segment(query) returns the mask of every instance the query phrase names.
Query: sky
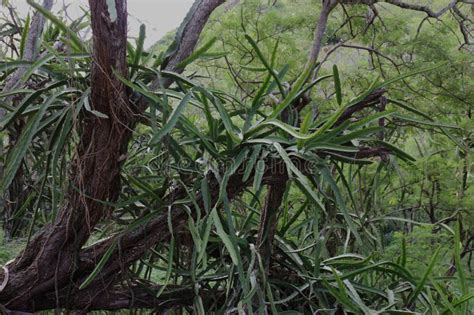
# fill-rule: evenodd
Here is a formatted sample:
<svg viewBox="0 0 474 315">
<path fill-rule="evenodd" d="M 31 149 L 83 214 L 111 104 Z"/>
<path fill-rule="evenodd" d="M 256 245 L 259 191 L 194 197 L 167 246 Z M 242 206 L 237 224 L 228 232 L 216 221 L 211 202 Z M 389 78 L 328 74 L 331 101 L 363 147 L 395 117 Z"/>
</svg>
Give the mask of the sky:
<svg viewBox="0 0 474 315">
<path fill-rule="evenodd" d="M 129 37 L 134 37 L 138 35 L 140 24 L 146 24 L 146 35 L 145 48 L 152 45 L 168 32 L 178 27 L 194 1 L 192 0 L 128 0 L 128 8 L 129 16 L 128 20 L 129 26 Z M 88 0 L 55 0 L 55 4 L 53 8 L 53 12 L 57 12 L 69 4 L 67 12 L 70 18 L 77 18 L 81 12 L 80 7 L 88 9 Z M 12 5 L 18 8 L 20 14 L 26 15 L 30 7 L 25 0 L 8 0 Z M 35 0 L 39 3 L 43 0 Z"/>
</svg>

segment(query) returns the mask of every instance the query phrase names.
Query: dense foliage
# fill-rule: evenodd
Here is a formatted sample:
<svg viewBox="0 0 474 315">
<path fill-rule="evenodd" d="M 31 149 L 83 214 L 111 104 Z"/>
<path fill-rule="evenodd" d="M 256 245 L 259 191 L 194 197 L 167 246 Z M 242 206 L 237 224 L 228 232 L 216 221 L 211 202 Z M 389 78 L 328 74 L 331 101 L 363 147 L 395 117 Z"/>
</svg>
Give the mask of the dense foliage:
<svg viewBox="0 0 474 315">
<path fill-rule="evenodd" d="M 208 23 L 195 52 L 176 67 L 186 72 L 163 70 L 173 49 L 171 34 L 148 50 L 144 49 L 145 26 L 127 45 L 128 78 L 115 74 L 131 93 L 131 103 L 145 98 L 149 105 L 135 128 L 121 167 L 119 200 L 94 200 L 112 209 L 95 227 L 83 249 L 112 235 L 118 240 L 111 242 L 92 270 L 75 285 L 82 291 L 97 280 L 114 251 L 120 252 L 120 238 L 162 217 L 169 236 L 148 249 L 122 272 L 126 281 L 172 301 L 184 294 L 192 296 L 191 301 L 173 309 L 176 313 L 393 314 L 469 314 L 474 295 L 471 262 L 474 239 L 474 187 L 472 177 L 474 74 L 472 45 L 465 44 L 458 15 L 450 11 L 437 19 L 426 19 L 424 12 L 410 11 L 385 3 L 374 5 L 342 5 L 335 8 L 329 18 L 318 63 L 307 62 L 313 42 L 314 25 L 323 9 L 319 1 L 247 0 L 237 5 L 219 8 Z M 47 17 L 36 60 L 24 60 L 23 55 L 32 18 L 5 13 L 0 30 L 3 35 L 0 54 L 0 107 L 6 112 L 0 121 L 3 208 L 5 237 L 0 248 L 0 263 L 13 258 L 37 232 L 57 220 L 72 191 L 83 191 L 68 180 L 83 130 L 76 127 L 87 117 L 115 119 L 91 106 L 91 40 L 86 36 L 91 17 L 87 14 L 72 23 L 65 23 L 38 5 L 34 7 Z M 459 4 L 460 15 L 469 17 L 463 23 L 472 30 L 472 4 Z M 5 89 L 13 74 L 19 68 L 25 69 L 16 87 Z M 433 1 L 432 6 L 441 8 L 445 1 Z M 159 77 L 159 85 L 150 86 Z"/>
</svg>

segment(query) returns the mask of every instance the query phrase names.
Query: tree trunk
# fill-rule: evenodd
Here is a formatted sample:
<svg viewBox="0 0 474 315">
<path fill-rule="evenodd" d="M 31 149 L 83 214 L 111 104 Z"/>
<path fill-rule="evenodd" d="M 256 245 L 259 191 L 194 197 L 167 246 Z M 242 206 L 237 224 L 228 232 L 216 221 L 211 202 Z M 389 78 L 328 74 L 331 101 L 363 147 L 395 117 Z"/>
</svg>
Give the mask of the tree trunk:
<svg viewBox="0 0 474 315">
<path fill-rule="evenodd" d="M 6 194 L 5 203 L 3 211 L 3 227 L 6 239 L 10 240 L 21 235 L 24 229 L 26 219 L 22 216 L 16 217 L 17 212 L 20 210 L 26 201 L 30 191 L 26 188 L 27 184 L 24 177 L 24 165 L 21 164 Z M 39 54 L 38 39 L 42 34 L 44 29 L 45 19 L 40 12 L 36 12 L 33 17 L 31 22 L 31 26 L 28 32 L 22 59 L 26 61 L 33 61 L 37 59 Z M 28 70 L 28 65 L 18 67 L 20 68 L 13 72 L 6 82 L 3 91 L 5 92 L 20 88 L 26 85 L 22 78 Z M 22 131 L 24 123 L 21 118 L 8 131 L 9 147 L 13 147 Z M 11 103 L 16 106 L 22 98 L 20 97 L 9 96 L 5 100 L 6 103 Z M 43 8 L 47 10 L 51 10 L 53 4 L 53 0 L 43 0 Z M 5 116 L 5 111 L 0 107 L 0 120 Z M 3 176 L 3 170 L 0 170 L 0 175 Z"/>
<path fill-rule="evenodd" d="M 71 168 L 71 184 L 67 199 L 54 223 L 42 229 L 27 246 L 20 256 L 0 271 L 0 278 L 3 282 L 0 288 L 0 304 L 10 310 L 23 311 L 35 311 L 54 308 L 79 309 L 115 309 L 133 304 L 129 298 L 128 305 L 123 298 L 118 303 L 109 299 L 119 295 L 126 298 L 130 293 L 120 287 L 120 276 L 117 269 L 106 265 L 103 270 L 114 270 L 108 277 L 92 283 L 83 291 L 77 288 L 92 270 L 104 253 L 97 246 L 91 251 L 81 249 L 89 237 L 94 227 L 111 209 L 99 201 L 115 202 L 120 194 L 120 167 L 126 156 L 127 146 L 138 116 L 146 107 L 146 101 L 140 98 L 137 103 L 141 106 L 133 107 L 129 101 L 129 93 L 123 83 L 117 78 L 116 73 L 127 78 L 126 48 L 127 32 L 127 17 L 126 0 L 115 0 L 115 10 L 107 7 L 108 0 L 90 0 L 91 16 L 93 36 L 93 58 L 90 101 L 94 110 L 105 114 L 109 118 L 102 118 L 86 112 L 78 126 L 81 136 Z M 186 23 L 180 42 L 167 70 L 183 70 L 172 68 L 191 54 L 197 42 L 199 35 L 213 10 L 221 4 L 224 0 L 204 0 L 197 3 L 192 16 Z M 166 238 L 166 228 L 157 230 L 156 237 L 152 237 L 143 242 L 141 247 L 137 244 L 144 235 L 137 233 L 129 239 L 124 238 L 124 242 L 131 251 L 129 255 L 120 253 L 127 258 L 119 268 L 125 268 L 132 262 L 140 258 L 147 249 Z M 147 305 L 153 305 L 156 301 L 152 295 Z M 188 218 L 178 213 L 176 219 Z M 118 262 L 111 260 L 109 265 L 113 265 Z M 161 227 L 159 223 L 154 228 Z"/>
<path fill-rule="evenodd" d="M 43 228 L 27 246 L 20 256 L 0 270 L 0 304 L 10 310 L 29 312 L 58 308 L 86 311 L 97 309 L 112 310 L 135 307 L 147 307 L 162 311 L 167 308 L 192 303 L 192 298 L 183 298 L 182 292 L 172 297 L 163 295 L 159 298 L 154 294 L 143 289 L 136 281 L 125 283 L 124 278 L 131 263 L 138 261 L 152 246 L 169 240 L 168 213 L 162 214 L 141 227 L 121 235 L 116 235 L 87 248 L 83 248 L 93 229 L 111 210 L 100 201 L 116 202 L 121 189 L 120 178 L 121 164 L 125 160 L 129 141 L 137 121 L 147 106 L 146 98 L 137 98 L 133 104 L 129 102 L 130 92 L 117 78 L 116 73 L 127 78 L 126 47 L 127 13 L 125 0 L 115 0 L 115 11 L 107 7 L 108 0 L 90 0 L 93 36 L 93 63 L 91 79 L 91 103 L 94 110 L 105 114 L 109 118 L 100 118 L 87 111 L 78 123 L 80 138 L 71 167 L 70 187 L 66 201 L 54 223 Z M 177 66 L 192 53 L 200 34 L 210 15 L 224 0 L 198 0 L 193 8 L 192 13 L 184 23 L 176 50 L 167 61 L 165 70 L 179 72 L 184 71 Z M 243 182 L 241 170 L 230 176 L 227 187 L 227 196 L 231 201 L 248 186 L 252 179 Z M 86 288 L 78 289 L 110 247 L 118 244 L 96 278 Z M 176 233 L 185 228 L 189 214 L 182 208 L 173 208 L 171 222 Z M 275 185 L 278 178 L 287 180 L 287 174 L 276 173 L 268 166 L 262 180 L 263 185 Z M 281 193 L 269 195 L 268 206 L 274 210 L 281 204 L 282 185 L 271 189 Z M 383 148 L 369 148 L 353 154 L 358 157 L 386 154 L 388 150 Z M 215 178 L 210 178 L 211 201 L 218 200 L 219 184 Z M 346 119 L 371 102 L 364 100 L 342 116 Z M 185 196 L 188 192 L 178 189 L 171 194 L 168 204 Z M 268 161 L 267 165 L 284 165 L 283 161 Z M 168 87 L 172 82 L 167 80 L 164 85 Z M 157 86 L 157 81 L 150 85 Z"/>
<path fill-rule="evenodd" d="M 2 294 L 2 300 L 7 300 L 6 307 L 17 310 L 35 310 L 35 298 L 56 287 L 67 286 L 76 266 L 78 252 L 87 240 L 93 228 L 108 210 L 99 200 L 112 202 L 116 201 L 120 190 L 120 156 L 124 154 L 131 134 L 130 127 L 133 122 L 133 113 L 129 105 L 127 92 L 124 85 L 113 75 L 113 70 L 125 77 L 127 76 L 126 51 L 127 17 L 126 1 L 115 1 L 117 18 L 114 20 L 109 16 L 106 1 L 90 1 L 94 47 L 93 52 L 94 60 L 91 79 L 91 99 L 93 108 L 110 118 L 100 118 L 89 113 L 85 114 L 81 123 L 81 137 L 72 167 L 72 187 L 79 187 L 79 191 L 71 188 L 68 194 L 68 202 L 63 207 L 55 223 L 41 231 L 27 247 L 19 259 L 9 266 L 9 282 Z"/>
</svg>

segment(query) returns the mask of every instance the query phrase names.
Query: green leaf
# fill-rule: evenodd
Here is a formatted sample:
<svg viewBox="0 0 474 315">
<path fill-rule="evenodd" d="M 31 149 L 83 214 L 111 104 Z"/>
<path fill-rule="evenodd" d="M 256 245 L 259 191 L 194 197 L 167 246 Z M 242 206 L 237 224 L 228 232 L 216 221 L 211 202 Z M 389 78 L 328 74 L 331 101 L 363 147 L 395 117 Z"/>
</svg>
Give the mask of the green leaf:
<svg viewBox="0 0 474 315">
<path fill-rule="evenodd" d="M 304 134 L 308 133 L 310 127 L 311 127 L 313 120 L 313 114 L 311 110 L 306 114 L 306 115 L 301 125 L 300 131 L 303 135 Z M 300 139 L 298 139 L 297 142 L 297 146 L 299 150 L 301 150 L 305 142 Z"/>
<path fill-rule="evenodd" d="M 28 121 L 16 144 L 12 149 L 9 154 L 6 162 L 3 177 L 1 183 L 1 187 L 0 191 L 1 193 L 5 192 L 10 185 L 18 169 L 21 164 L 33 138 L 36 133 L 39 126 L 40 122 L 49 106 L 55 101 L 59 93 L 48 98 L 41 106 L 38 112 L 32 117 Z"/>
<path fill-rule="evenodd" d="M 95 110 L 91 110 L 90 112 L 97 117 L 105 119 L 108 119 L 109 118 L 108 115 L 105 114 L 99 111 Z"/>
<path fill-rule="evenodd" d="M 264 97 L 268 86 L 270 82 L 271 76 L 272 75 L 268 74 L 265 80 L 261 85 L 259 89 L 254 97 L 249 111 L 246 118 L 243 129 L 244 133 L 247 134 L 247 132 L 251 124 L 256 112 L 263 103 Z"/>
<path fill-rule="evenodd" d="M 345 111 L 346 109 L 355 104 L 366 98 L 370 93 L 376 89 L 375 87 L 379 81 L 377 77 L 372 83 L 366 91 L 357 97 L 349 101 L 349 103 L 343 106 L 339 106 L 338 110 L 334 114 L 328 118 L 322 126 L 318 128 L 319 129 L 307 138 L 308 142 L 322 136 L 323 134 L 333 126 Z"/>
<path fill-rule="evenodd" d="M 465 296 L 469 295 L 470 291 L 466 277 L 464 273 L 465 271 L 462 260 L 461 255 L 462 244 L 460 232 L 461 229 L 459 221 L 456 224 L 454 239 L 454 257 L 456 268 L 457 275 L 459 280 L 461 292 Z M 467 310 L 467 307 L 464 307 L 464 310 Z"/>
<path fill-rule="evenodd" d="M 25 47 L 28 36 L 29 31 L 30 27 L 30 14 L 28 14 L 26 18 L 21 36 L 20 47 L 20 54 L 21 58 L 23 58 L 24 52 Z"/>
<path fill-rule="evenodd" d="M 365 128 L 352 132 L 346 134 L 338 137 L 332 140 L 335 144 L 343 144 L 356 139 L 360 139 L 378 132 L 384 130 L 384 128 L 380 127 L 367 127 L 369 128 Z M 318 144 L 316 143 L 319 143 L 316 138 L 315 141 L 310 143 Z M 308 148 L 312 146 L 308 144 Z"/>
<path fill-rule="evenodd" d="M 188 65 L 197 59 L 204 55 L 204 53 L 210 49 L 213 46 L 217 39 L 217 37 L 213 37 L 201 47 L 195 50 L 192 54 L 176 65 L 176 68 L 179 69 L 185 68 Z"/>
<path fill-rule="evenodd" d="M 401 247 L 402 247 L 401 250 L 400 262 L 401 266 L 406 267 L 407 256 L 406 243 L 406 239 L 407 238 L 403 237 Z"/>
<path fill-rule="evenodd" d="M 384 118 L 392 115 L 397 111 L 395 110 L 387 110 L 385 111 L 380 112 L 373 114 L 372 114 L 356 122 L 350 124 L 349 128 L 348 129 L 352 130 L 360 128 L 372 122 L 379 120 L 380 118 Z"/>
<path fill-rule="evenodd" d="M 347 146 L 339 145 L 331 143 L 323 143 L 317 142 L 306 146 L 307 151 L 308 150 L 328 150 L 338 152 L 357 152 L 360 150 L 356 147 L 352 146 Z"/>
<path fill-rule="evenodd" d="M 103 268 L 116 248 L 116 242 L 114 242 L 107 250 L 100 260 L 99 262 L 95 267 L 91 274 L 85 279 L 79 287 L 79 291 L 87 287 L 97 276 Z"/>
<path fill-rule="evenodd" d="M 34 62 L 25 74 L 22 76 L 21 81 L 24 82 L 28 81 L 28 80 L 33 73 L 39 68 L 46 64 L 48 62 L 56 57 L 55 55 L 51 55 L 49 54 Z"/>
<path fill-rule="evenodd" d="M 211 208 L 211 196 L 209 190 L 208 182 L 206 177 L 204 177 L 201 182 L 201 192 L 203 200 L 205 210 L 207 211 L 205 212 L 209 212 Z"/>
<path fill-rule="evenodd" d="M 171 132 L 171 131 L 177 123 L 180 116 L 183 111 L 188 103 L 192 95 L 192 91 L 189 91 L 181 101 L 175 108 L 171 114 L 168 120 L 162 127 L 158 132 L 158 133 L 154 135 L 150 141 L 151 146 L 152 145 L 156 144 L 161 141 L 162 138 L 166 135 Z"/>
<path fill-rule="evenodd" d="M 344 112 L 346 110 L 347 106 L 342 106 L 328 119 L 327 119 L 325 123 L 320 127 L 312 134 L 307 137 L 306 136 L 306 140 L 312 140 L 317 138 L 320 136 L 330 128 L 334 125 L 339 118 Z"/>
<path fill-rule="evenodd" d="M 331 75 L 326 75 L 316 79 L 305 86 L 296 94 L 295 99 L 297 99 L 301 98 L 301 96 L 307 92 L 312 88 L 318 83 L 324 81 L 324 80 L 329 78 L 333 76 Z"/>
<path fill-rule="evenodd" d="M 35 92 L 35 90 L 29 89 L 16 89 L 9 91 L 0 93 L 0 98 L 4 98 L 11 95 L 20 94 L 28 94 L 34 92 Z"/>
<path fill-rule="evenodd" d="M 233 244 L 229 236 L 225 231 L 222 225 L 222 223 L 217 212 L 216 208 L 214 208 L 211 213 L 211 216 L 213 220 L 214 224 L 216 228 L 216 232 L 223 242 L 226 248 L 229 253 L 232 260 L 233 264 L 237 266 L 239 263 L 239 257 L 238 250 Z"/>
<path fill-rule="evenodd" d="M 265 168 L 265 164 L 264 160 L 259 160 L 256 165 L 255 170 L 253 185 L 253 189 L 256 191 L 258 191 L 260 187 L 261 182 L 264 174 Z"/>
<path fill-rule="evenodd" d="M 227 194 L 226 191 L 228 181 L 231 175 L 233 175 L 238 169 L 243 162 L 247 155 L 249 150 L 248 148 L 244 148 L 244 149 L 240 151 L 238 155 L 233 158 L 233 161 L 226 171 L 220 183 L 220 187 L 218 200 L 215 207 L 217 206 L 217 204 L 225 199 Z"/>
<path fill-rule="evenodd" d="M 131 76 L 132 78 L 140 62 L 143 52 L 143 47 L 146 35 L 146 28 L 144 24 L 140 25 L 139 35 L 136 44 L 136 48 L 132 64 Z"/>
<path fill-rule="evenodd" d="M 474 293 L 470 293 L 470 294 L 465 295 L 455 300 L 456 301 L 452 303 L 453 307 L 457 307 L 464 304 L 469 302 L 472 299 L 474 299 Z M 445 312 L 444 310 L 442 314 L 446 314 L 446 310 Z M 468 309 L 466 308 L 470 305 L 466 305 L 465 309 Z"/>
<path fill-rule="evenodd" d="M 348 297 L 344 286 L 341 281 L 340 277 L 335 275 L 335 279 L 336 279 L 339 290 L 336 290 L 327 280 L 323 279 L 322 283 L 336 299 L 338 303 L 342 304 L 345 307 L 343 308 L 349 310 L 354 313 L 358 312 L 356 307 Z"/>
<path fill-rule="evenodd" d="M 172 206 L 168 207 L 168 227 L 171 237 L 169 248 L 168 258 L 167 265 L 166 273 L 164 281 L 163 280 L 164 284 L 160 289 L 156 295 L 156 297 L 159 297 L 164 291 L 170 281 L 171 276 L 173 268 L 173 262 L 175 246 L 175 240 L 173 230 L 173 226 L 171 220 L 171 212 Z"/>
<path fill-rule="evenodd" d="M 424 113 L 409 105 L 402 101 L 389 98 L 387 98 L 388 103 L 392 103 L 406 110 L 421 116 L 431 121 L 432 121 L 432 118 L 428 115 Z"/>
<path fill-rule="evenodd" d="M 272 56 L 272 63 L 270 64 L 263 55 L 257 44 L 249 35 L 245 34 L 245 37 L 255 51 L 258 57 L 261 61 L 265 67 L 273 77 L 274 78 L 277 85 L 282 96 L 283 97 L 286 95 L 285 91 L 278 75 L 275 71 L 272 66 L 273 64 L 274 56 Z M 277 49 L 278 45 L 278 40 L 277 42 L 274 51 L 274 53 Z"/>
<path fill-rule="evenodd" d="M 299 93 L 305 83 L 312 72 L 313 68 L 313 65 L 307 65 L 303 71 L 294 84 L 290 92 L 284 99 L 272 112 L 268 117 L 268 119 L 273 119 L 277 118 L 284 109 L 290 105 Z"/>
<path fill-rule="evenodd" d="M 446 307 L 453 315 L 458 313 L 453 306 L 449 300 L 449 298 L 442 288 L 441 287 L 435 280 L 430 277 L 429 278 L 431 284 L 435 289 L 438 293 L 438 294 L 441 298 L 443 302 L 443 303 Z"/>
<path fill-rule="evenodd" d="M 247 163 L 246 167 L 242 181 L 245 182 L 248 180 L 255 165 L 257 159 L 261 151 L 262 147 L 262 145 L 256 145 L 255 148 L 254 148 L 249 160 Z"/>
<path fill-rule="evenodd" d="M 58 18 L 48 10 L 45 9 L 42 5 L 38 4 L 32 0 L 27 0 L 27 3 L 30 5 L 42 14 L 62 31 L 67 34 L 66 38 L 71 40 L 72 43 L 76 50 L 82 51 L 86 51 L 86 50 L 82 41 L 77 35 L 77 32 L 74 31 L 67 26 Z"/>
<path fill-rule="evenodd" d="M 274 126 L 284 131 L 288 134 L 296 138 L 297 139 L 301 139 L 305 140 L 310 139 L 310 136 L 302 134 L 299 132 L 293 127 L 279 120 L 273 119 L 269 120 L 267 120 L 257 124 L 257 125 L 250 130 L 249 131 L 246 135 L 247 138 L 252 136 L 256 133 L 268 126 Z"/>
<path fill-rule="evenodd" d="M 413 117 L 410 117 L 398 114 L 395 114 L 394 117 L 405 121 L 413 122 L 420 125 L 426 125 L 436 127 L 445 128 L 458 129 L 462 129 L 461 127 L 454 125 L 445 124 L 432 121 L 424 121 L 412 118 Z"/>
<path fill-rule="evenodd" d="M 359 245 L 363 246 L 362 240 L 359 234 L 349 213 L 343 197 L 329 169 L 325 166 L 319 168 L 320 171 L 324 179 L 329 185 L 334 194 L 339 209 L 342 213 L 345 220 L 349 228 L 354 235 Z"/>
<path fill-rule="evenodd" d="M 286 152 L 279 143 L 273 143 L 273 145 L 282 158 L 286 165 L 289 173 L 295 174 L 297 183 L 302 189 L 305 194 L 321 209 L 325 208 L 322 202 L 310 185 L 307 179 L 296 166 L 291 160 Z"/>
<path fill-rule="evenodd" d="M 22 103 L 18 106 L 14 112 L 10 113 L 6 116 L 4 118 L 0 123 L 0 130 L 2 130 L 6 128 L 7 127 L 19 117 L 26 109 L 26 108 L 42 95 L 45 91 L 43 89 L 41 90 L 35 91 L 23 99 Z"/>
<path fill-rule="evenodd" d="M 379 140 L 373 140 L 375 144 L 381 145 L 381 146 L 386 148 L 390 150 L 391 152 L 392 153 L 407 162 L 412 162 L 416 161 L 416 159 L 407 153 L 395 146 L 389 143 Z"/>
<path fill-rule="evenodd" d="M 412 293 L 409 297 L 407 304 L 408 305 L 412 305 L 415 301 L 418 296 L 422 291 L 423 290 L 428 279 L 434 267 L 437 260 L 437 258 L 441 248 L 441 246 L 437 248 L 437 249 L 433 255 L 428 266 L 426 270 L 420 281 L 418 282 L 416 287 Z"/>
<path fill-rule="evenodd" d="M 227 111 L 220 100 L 216 97 L 212 97 L 211 101 L 215 106 L 219 113 L 225 128 L 230 136 L 234 142 L 238 142 L 241 140 L 236 133 L 237 128 L 233 123 Z"/>
<path fill-rule="evenodd" d="M 398 76 L 391 79 L 386 80 L 376 87 L 377 88 L 381 88 L 389 85 L 398 81 L 400 81 L 411 76 L 431 71 L 439 68 L 447 64 L 444 62 L 433 66 L 414 70 L 410 72 L 404 73 Z"/>
</svg>

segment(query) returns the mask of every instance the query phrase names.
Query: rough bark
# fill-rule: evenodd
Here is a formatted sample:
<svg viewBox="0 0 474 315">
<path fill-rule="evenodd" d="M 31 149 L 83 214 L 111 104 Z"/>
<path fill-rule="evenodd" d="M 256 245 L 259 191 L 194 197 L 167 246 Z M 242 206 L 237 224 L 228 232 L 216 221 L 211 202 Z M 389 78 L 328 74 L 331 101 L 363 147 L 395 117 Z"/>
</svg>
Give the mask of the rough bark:
<svg viewBox="0 0 474 315">
<path fill-rule="evenodd" d="M 337 4 L 337 0 L 322 0 L 322 9 L 318 19 L 317 26 L 315 30 L 313 44 L 309 54 L 307 62 L 307 66 L 313 66 L 316 62 L 318 58 L 322 45 L 322 41 L 326 31 L 327 26 L 328 18 L 331 12 Z"/>
<path fill-rule="evenodd" d="M 372 107 L 380 103 L 381 102 L 381 98 L 384 93 L 386 93 L 386 89 L 377 89 L 370 94 L 364 99 L 357 103 L 347 108 L 344 112 L 338 119 L 335 124 L 336 126 L 340 125 L 345 121 L 346 121 L 352 117 L 355 113 L 360 111 L 365 108 Z"/>
<path fill-rule="evenodd" d="M 74 272 L 78 252 L 88 238 L 93 227 L 104 215 L 108 209 L 95 200 L 116 201 L 120 188 L 120 157 L 125 151 L 131 132 L 128 127 L 131 123 L 133 115 L 129 106 L 127 93 L 125 87 L 113 74 L 113 70 L 125 77 L 127 73 L 126 56 L 126 40 L 127 20 L 126 2 L 116 1 L 117 18 L 113 23 L 108 15 L 106 0 L 102 1 L 91 1 L 92 27 L 94 36 L 93 63 L 91 83 L 92 88 L 91 99 L 93 108 L 109 117 L 105 119 L 87 113 L 81 124 L 81 137 L 72 168 L 72 186 L 79 187 L 79 192 L 73 188 L 69 191 L 68 201 L 62 208 L 59 216 L 54 224 L 42 230 L 31 242 L 20 257 L 8 266 L 10 275 L 9 281 L 2 293 L 1 299 L 7 308 L 18 310 L 35 310 L 36 296 L 40 296 L 53 289 L 67 285 L 70 277 Z"/>
<path fill-rule="evenodd" d="M 261 216 L 258 236 L 257 241 L 257 248 L 263 260 L 265 274 L 268 275 L 273 249 L 273 243 L 277 227 L 278 214 L 283 200 L 284 193 L 286 188 L 287 177 L 285 173 L 277 182 L 269 186 L 263 210 Z"/>
<path fill-rule="evenodd" d="M 113 276 L 93 283 L 85 290 L 78 290 L 78 286 L 90 272 L 103 253 L 99 250 L 88 256 L 89 250 L 81 255 L 81 249 L 88 238 L 94 226 L 111 210 L 98 200 L 113 202 L 117 200 L 120 190 L 120 166 L 126 156 L 126 149 L 138 117 L 146 107 L 132 106 L 129 102 L 128 91 L 114 73 L 127 77 L 126 48 L 127 14 L 125 1 L 115 0 L 116 16 L 110 16 L 106 0 L 90 0 L 93 37 L 93 63 L 91 79 L 91 101 L 93 109 L 107 115 L 109 118 L 101 118 L 86 112 L 79 126 L 81 137 L 71 169 L 71 186 L 66 203 L 63 207 L 55 223 L 42 229 L 28 245 L 20 256 L 0 271 L 0 277 L 5 285 L 0 295 L 0 303 L 7 309 L 18 311 L 34 311 L 42 309 L 62 308 L 87 310 L 110 306 L 114 297 L 112 288 L 119 279 L 116 272 L 126 265 L 105 266 L 104 271 L 113 270 Z M 167 69 L 174 70 L 175 65 L 190 55 L 195 47 L 200 33 L 213 10 L 224 1 L 204 0 L 199 2 L 197 9 L 184 26 L 185 31 Z M 127 253 L 127 263 L 136 260 L 150 247 L 169 236 L 159 232 L 155 238 L 145 238 L 139 232 L 129 234 L 127 249 L 131 248 L 131 253 Z M 119 307 L 129 307 L 133 300 L 113 305 L 112 309 Z M 151 227 L 163 226 L 161 220 Z M 135 240 L 142 240 L 142 244 L 136 244 Z M 176 226 L 183 224 L 177 219 Z"/>
<path fill-rule="evenodd" d="M 25 61 L 33 61 L 37 58 L 39 51 L 38 43 L 38 39 L 42 34 L 45 22 L 44 16 L 39 12 L 35 12 L 31 20 L 31 23 L 26 40 L 22 58 Z M 19 66 L 17 70 L 13 72 L 6 82 L 3 89 L 5 92 L 10 91 L 14 89 L 19 87 L 24 84 L 21 79 L 28 69 L 28 65 L 22 65 L 24 66 Z M 43 5 L 44 9 L 51 10 L 53 4 L 53 0 L 44 0 Z M 0 110 L 0 119 L 4 117 L 5 112 L 1 107 Z M 13 98 L 13 96 L 9 96 L 7 101 L 11 101 Z"/>
<path fill-rule="evenodd" d="M 115 202 L 120 191 L 120 166 L 126 155 L 126 148 L 133 129 L 146 101 L 140 98 L 136 107 L 129 103 L 128 91 L 115 76 L 114 71 L 126 77 L 127 71 L 125 60 L 126 30 L 126 1 L 115 0 L 117 17 L 113 22 L 108 13 L 107 0 L 90 0 L 94 38 L 91 103 L 94 109 L 108 116 L 108 118 L 100 118 L 91 114 L 85 114 L 80 124 L 81 138 L 72 166 L 71 190 L 56 222 L 40 231 L 19 257 L 0 272 L 0 279 L 7 284 L 0 293 L 0 303 L 8 309 L 19 311 L 35 311 L 59 307 L 71 310 L 116 309 L 134 307 L 156 308 L 156 303 L 160 301 L 137 291 L 138 295 L 126 293 L 128 288 L 121 286 L 121 279 L 126 273 L 130 264 L 144 255 L 153 246 L 170 238 L 167 226 L 168 213 L 153 218 L 145 225 L 121 235 L 116 235 L 87 248 L 83 247 L 93 228 L 111 210 L 96 200 Z M 212 11 L 224 1 L 218 0 L 204 0 L 199 2 L 194 14 L 184 27 L 182 41 L 166 66 L 166 70 L 183 71 L 176 66 L 191 53 L 197 42 L 198 36 Z M 112 253 L 111 257 L 94 281 L 85 289 L 79 291 L 79 286 L 94 268 L 98 261 L 113 243 L 121 244 Z M 251 179 L 244 182 L 242 178 L 243 171 L 238 171 L 228 179 L 227 194 L 230 201 L 241 193 L 250 183 Z M 183 208 L 173 207 L 171 220 L 175 231 L 185 228 L 189 216 Z M 272 166 L 284 165 L 283 161 L 268 160 L 262 184 L 275 186 L 279 177 L 275 175 Z M 209 178 L 213 201 L 217 200 L 218 181 L 214 178 Z M 186 193 L 178 188 L 169 197 L 166 203 L 171 204 Z M 382 154 L 376 148 L 353 155 L 372 156 Z M 276 192 L 267 204 L 274 209 L 279 206 Z M 189 302 L 177 298 L 176 302 L 168 300 L 167 308 Z M 294 163 L 305 170 L 305 162 Z M 136 296 L 142 300 L 138 305 Z"/>
<path fill-rule="evenodd" d="M 8 240 L 16 237 L 25 225 L 21 218 L 14 218 L 15 213 L 19 210 L 27 198 L 29 191 L 25 188 L 26 184 L 24 176 L 24 166 L 21 164 L 11 184 L 6 193 L 3 214 L 4 222 L 3 227 L 5 234 L 5 238 Z M 23 53 L 22 59 L 26 61 L 35 61 L 39 54 L 38 38 L 42 35 L 45 23 L 45 19 L 40 12 L 36 12 L 33 16 L 31 20 L 30 28 L 28 32 Z M 28 70 L 28 65 L 22 65 L 8 77 L 3 88 L 3 92 L 11 91 L 15 89 L 24 87 L 27 84 L 22 79 Z M 23 128 L 23 121 L 19 120 L 9 129 L 8 136 L 9 148 L 14 146 Z M 16 104 L 21 100 L 21 97 L 16 97 L 12 95 L 6 98 L 4 102 Z M 51 10 L 53 4 L 53 0 L 44 0 L 43 7 L 47 10 Z M 5 115 L 6 111 L 0 107 L 0 121 Z M 0 168 L 0 175 L 3 175 L 3 164 Z"/>
</svg>

